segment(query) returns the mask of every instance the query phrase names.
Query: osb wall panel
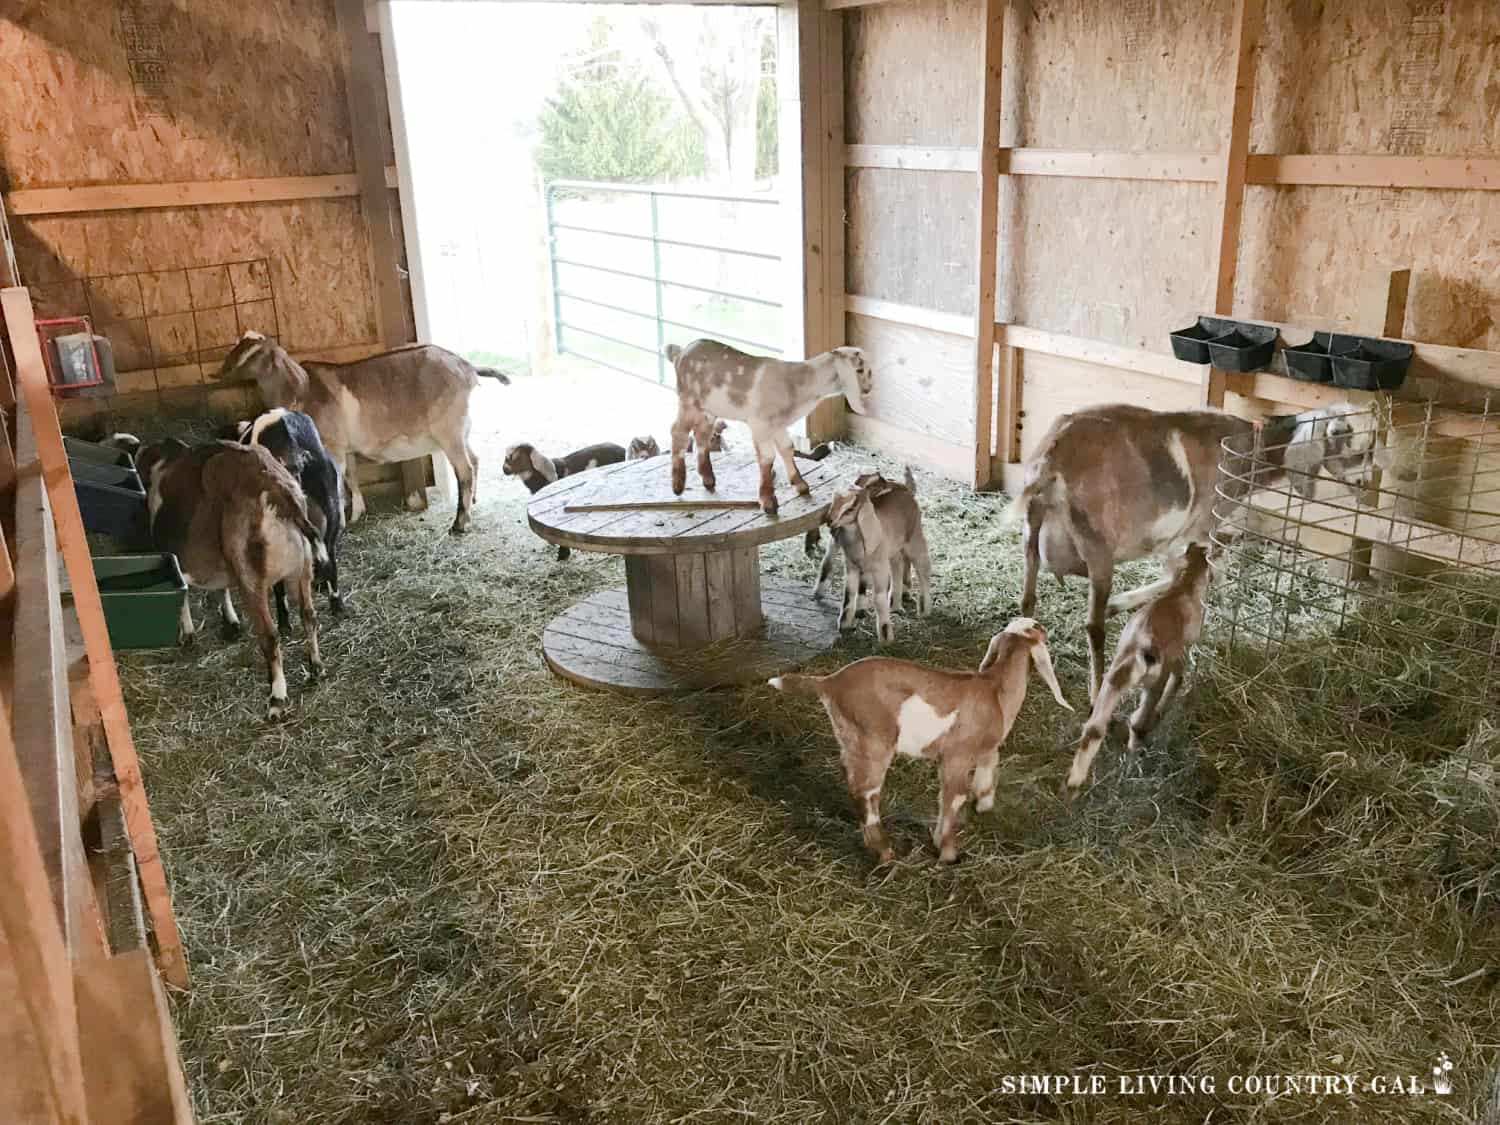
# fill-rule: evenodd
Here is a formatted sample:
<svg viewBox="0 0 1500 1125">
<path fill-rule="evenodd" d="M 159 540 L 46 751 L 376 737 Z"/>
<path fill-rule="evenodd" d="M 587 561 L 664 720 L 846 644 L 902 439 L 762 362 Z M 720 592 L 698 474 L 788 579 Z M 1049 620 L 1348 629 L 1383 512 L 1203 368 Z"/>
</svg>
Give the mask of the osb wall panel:
<svg viewBox="0 0 1500 1125">
<path fill-rule="evenodd" d="M 1160 351 L 1170 351 L 1169 332 L 1187 322 L 1212 300 L 1213 185 L 1009 176 L 1002 182 L 998 256 L 997 320 L 1072 335 Z"/>
<path fill-rule="evenodd" d="M 242 303 L 241 317 L 258 321 L 237 326 L 223 313 L 200 317 L 197 327 L 203 347 L 228 347 L 240 328 L 279 329 L 282 342 L 295 352 L 374 340 L 376 329 L 364 225 L 357 199 L 336 199 L 204 208 L 161 209 L 44 217 L 15 222 L 13 231 L 21 272 L 36 293 L 39 316 L 76 315 L 86 310 L 82 278 L 119 273 L 147 273 L 138 288 L 133 277 L 95 286 L 94 308 L 114 311 L 96 326 L 112 338 L 120 370 L 139 368 L 148 357 L 138 326 L 123 332 L 111 328 L 110 319 L 129 320 L 183 303 L 169 288 L 190 285 L 193 306 L 222 305 L 232 288 Z M 263 257 L 270 259 L 270 277 L 251 276 L 249 269 L 225 270 L 204 268 L 222 263 Z M 176 349 L 178 324 L 159 325 L 158 355 Z M 276 321 L 271 320 L 270 302 L 243 304 L 246 293 L 275 297 Z"/>
<path fill-rule="evenodd" d="M 1500 155 L 1500 7 L 1492 0 L 1278 0 L 1268 4 L 1257 76 L 1257 111 L 1251 137 L 1253 151 L 1421 155 Z"/>
<path fill-rule="evenodd" d="M 1078 0 L 1015 0 L 1015 16 L 1007 25 L 1015 42 L 1008 45 L 1007 64 L 1016 69 L 1017 120 L 1002 130 L 1002 143 L 1040 148 L 1174 152 L 1216 152 L 1228 127 L 1223 102 L 1232 0 L 1118 0 L 1112 4 Z"/>
<path fill-rule="evenodd" d="M 1158 410 L 1194 409 L 1200 404 L 1200 388 L 1196 385 L 1035 352 L 1025 352 L 1022 362 L 1022 391 L 1025 407 L 1020 434 L 1020 445 L 1023 458 L 1030 455 L 1058 416 L 1089 406 L 1118 402 L 1128 402 Z"/>
<path fill-rule="evenodd" d="M 949 312 L 973 313 L 974 293 L 977 196 L 973 174 L 872 168 L 850 169 L 846 177 L 846 292 Z"/>
<path fill-rule="evenodd" d="M 1413 270 L 1404 337 L 1427 342 L 1500 351 L 1500 195 L 1477 191 L 1404 191 L 1356 188 L 1249 188 L 1245 206 L 1241 265 L 1236 288 L 1236 310 L 1247 315 L 1316 327 L 1343 325 L 1363 331 L 1379 331 L 1379 324 L 1358 324 L 1362 309 L 1352 295 L 1392 269 L 1410 266 Z"/>
<path fill-rule="evenodd" d="M 973 146 L 978 135 L 978 52 L 983 6 L 976 0 L 914 0 L 907 2 L 854 9 L 845 16 L 845 132 L 847 143 L 938 146 Z"/>
<path fill-rule="evenodd" d="M 873 391 L 868 401 L 868 415 L 889 425 L 959 445 L 973 443 L 973 341 L 967 338 L 851 314 L 847 319 L 849 342 L 866 350 L 874 372 Z"/>
<path fill-rule="evenodd" d="M 6 91 L 6 128 L 0 134 L 0 158 L 12 189 L 90 184 L 185 181 L 341 173 L 354 168 L 343 74 L 343 45 L 331 0 L 116 0 L 106 3 L 19 1 L 0 34 L 0 88 Z"/>
</svg>

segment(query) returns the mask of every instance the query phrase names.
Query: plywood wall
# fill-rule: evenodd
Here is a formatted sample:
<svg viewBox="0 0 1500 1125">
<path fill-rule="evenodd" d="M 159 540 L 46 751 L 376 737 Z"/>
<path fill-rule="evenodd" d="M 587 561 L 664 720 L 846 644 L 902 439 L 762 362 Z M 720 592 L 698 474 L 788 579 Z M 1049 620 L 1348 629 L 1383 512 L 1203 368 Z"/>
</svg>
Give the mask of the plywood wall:
<svg viewBox="0 0 1500 1125">
<path fill-rule="evenodd" d="M 349 65 L 333 0 L 111 0 L 23 3 L 0 35 L 0 88 L 7 91 L 7 124 L 0 136 L 3 190 L 342 175 L 355 171 L 347 88 Z M 206 372 L 246 327 L 276 333 L 293 352 L 350 355 L 377 348 L 376 307 L 366 223 L 358 197 L 294 199 L 280 202 L 11 216 L 22 280 L 35 287 L 41 316 L 93 313 L 115 346 L 122 396 L 112 404 L 134 409 L 133 393 L 199 381 L 196 367 L 151 373 L 153 356 L 178 355 L 198 344 Z M 109 399 L 80 399 L 65 408 L 73 416 L 111 404 Z M 192 306 L 209 312 L 184 313 L 184 297 Z"/>
<path fill-rule="evenodd" d="M 1492 0 L 1265 0 L 1265 21 L 1255 59 L 1251 152 L 1417 156 L 1500 156 L 1500 6 Z M 1413 269 L 1405 336 L 1422 342 L 1500 351 L 1500 193 L 1489 191 L 1251 186 L 1246 194 L 1233 312 L 1247 318 L 1371 332 L 1369 292 L 1395 268 Z M 1104 153 L 1214 154 L 1227 145 L 1233 0 L 1007 0 L 1000 136 L 1004 147 Z M 1215 184 L 1006 175 L 999 198 L 996 319 L 1068 338 L 1168 354 L 1168 333 L 1212 306 L 1218 206 Z M 922 1 L 851 10 L 846 16 L 846 139 L 860 145 L 974 146 L 978 133 L 980 0 Z M 848 292 L 947 313 L 973 313 L 975 175 L 858 167 L 848 171 Z M 1023 363 L 1022 452 L 1060 410 L 1112 398 L 1183 406 L 1193 400 L 1191 384 L 1028 352 Z M 951 413 L 951 424 L 885 419 L 914 433 L 959 435 L 973 408 L 972 360 L 966 377 L 961 365 L 934 364 L 923 394 Z M 850 339 L 874 348 L 878 375 L 886 356 L 899 388 L 891 403 L 907 404 L 923 328 L 911 328 L 898 350 L 851 316 Z"/>
</svg>

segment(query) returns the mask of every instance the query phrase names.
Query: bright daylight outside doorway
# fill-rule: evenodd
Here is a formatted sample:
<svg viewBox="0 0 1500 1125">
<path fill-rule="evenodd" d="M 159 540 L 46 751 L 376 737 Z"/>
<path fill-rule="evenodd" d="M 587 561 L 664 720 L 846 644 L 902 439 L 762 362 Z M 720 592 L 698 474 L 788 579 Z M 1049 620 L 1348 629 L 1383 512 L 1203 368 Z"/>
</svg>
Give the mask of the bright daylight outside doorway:
<svg viewBox="0 0 1500 1125">
<path fill-rule="evenodd" d="M 776 11 L 765 7 L 482 3 L 397 0 L 392 9 L 419 245 L 420 291 L 433 341 L 521 377 L 504 393 L 483 394 L 475 428 L 482 458 L 496 467 L 502 446 L 522 439 L 554 453 L 603 440 L 624 444 L 635 434 L 652 434 L 665 446 L 672 409 L 672 369 L 660 355 L 664 346 L 711 334 L 756 353 L 781 354 L 787 296 L 782 255 L 783 194 L 778 165 Z"/>
</svg>

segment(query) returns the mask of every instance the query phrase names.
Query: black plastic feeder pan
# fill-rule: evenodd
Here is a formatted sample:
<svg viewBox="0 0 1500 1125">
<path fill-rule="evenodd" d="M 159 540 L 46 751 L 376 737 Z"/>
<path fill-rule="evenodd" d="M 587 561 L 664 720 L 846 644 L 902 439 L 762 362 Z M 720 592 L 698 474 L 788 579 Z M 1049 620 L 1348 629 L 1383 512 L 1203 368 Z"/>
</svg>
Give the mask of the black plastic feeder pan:
<svg viewBox="0 0 1500 1125">
<path fill-rule="evenodd" d="M 133 462 L 129 454 L 115 447 L 65 436 L 63 440 L 67 455 L 71 461 L 118 466 L 125 468 L 134 468 Z"/>
<path fill-rule="evenodd" d="M 1375 338 L 1350 337 L 1355 346 L 1352 350 L 1331 356 L 1333 382 L 1341 387 L 1371 391 L 1396 389 L 1404 382 L 1414 351 L 1412 344 Z"/>
<path fill-rule="evenodd" d="M 1326 384 L 1333 383 L 1331 359 L 1334 354 L 1351 351 L 1359 344 L 1359 337 L 1323 332 L 1315 332 L 1312 339 L 1306 344 L 1284 347 L 1283 352 L 1289 376 L 1304 381 Z"/>
<path fill-rule="evenodd" d="M 141 542 L 148 526 L 146 496 L 136 472 L 131 468 L 70 459 L 70 467 L 83 523 L 87 530 L 135 543 Z"/>
<path fill-rule="evenodd" d="M 1171 333 L 1170 337 L 1174 355 L 1178 359 L 1189 363 L 1204 364 L 1210 363 L 1208 340 L 1235 330 L 1234 322 L 1226 319 L 1200 316 L 1194 325 Z"/>
<path fill-rule="evenodd" d="M 1221 370 L 1229 372 L 1249 372 L 1262 369 L 1270 363 L 1277 333 L 1276 328 L 1247 324 L 1236 324 L 1232 331 L 1209 340 L 1207 345 L 1212 365 Z"/>
</svg>

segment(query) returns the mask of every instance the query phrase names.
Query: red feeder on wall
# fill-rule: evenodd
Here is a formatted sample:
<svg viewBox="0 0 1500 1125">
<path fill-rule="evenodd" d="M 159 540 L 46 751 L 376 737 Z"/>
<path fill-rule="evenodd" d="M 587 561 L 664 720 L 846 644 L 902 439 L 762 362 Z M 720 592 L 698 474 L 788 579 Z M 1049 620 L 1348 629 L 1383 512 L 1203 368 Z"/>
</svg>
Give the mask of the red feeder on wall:
<svg viewBox="0 0 1500 1125">
<path fill-rule="evenodd" d="M 87 316 L 36 320 L 36 326 L 43 345 L 42 350 L 49 382 L 53 395 L 62 396 L 79 389 L 99 386 L 106 381 L 95 334 Z"/>
</svg>

